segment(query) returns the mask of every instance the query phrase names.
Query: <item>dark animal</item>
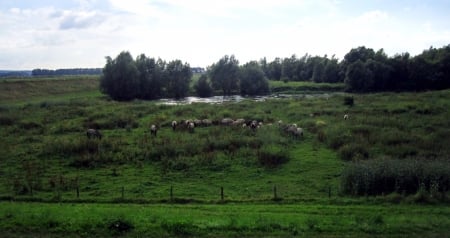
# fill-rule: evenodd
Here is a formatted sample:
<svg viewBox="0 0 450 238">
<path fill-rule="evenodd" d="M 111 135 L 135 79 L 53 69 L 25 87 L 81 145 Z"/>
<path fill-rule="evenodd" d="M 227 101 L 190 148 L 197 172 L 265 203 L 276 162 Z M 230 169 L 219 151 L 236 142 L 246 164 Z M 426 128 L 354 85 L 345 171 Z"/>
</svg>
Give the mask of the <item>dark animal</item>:
<svg viewBox="0 0 450 238">
<path fill-rule="evenodd" d="M 150 130 L 151 134 L 155 136 L 157 135 L 157 127 L 155 125 L 151 125 Z"/>
<path fill-rule="evenodd" d="M 190 122 L 188 125 L 188 128 L 189 132 L 193 133 L 194 131 L 195 126 L 194 122 Z"/>
<path fill-rule="evenodd" d="M 101 140 L 102 139 L 102 135 L 99 130 L 95 129 L 88 129 L 86 133 L 88 139 L 95 138 L 97 138 Z"/>
<path fill-rule="evenodd" d="M 177 126 L 177 121 L 172 121 L 171 125 L 173 130 L 174 132 Z"/>
<path fill-rule="evenodd" d="M 250 128 L 253 129 L 254 129 L 258 128 L 259 124 L 256 120 L 253 120 L 250 124 Z"/>
</svg>

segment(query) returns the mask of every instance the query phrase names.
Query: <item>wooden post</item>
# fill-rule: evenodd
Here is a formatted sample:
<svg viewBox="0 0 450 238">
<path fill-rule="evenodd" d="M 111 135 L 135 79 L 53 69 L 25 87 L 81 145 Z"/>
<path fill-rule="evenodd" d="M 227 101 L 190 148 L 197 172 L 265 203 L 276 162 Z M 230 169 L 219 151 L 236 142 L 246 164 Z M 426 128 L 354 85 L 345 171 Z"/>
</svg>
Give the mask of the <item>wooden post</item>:
<svg viewBox="0 0 450 238">
<path fill-rule="evenodd" d="M 224 201 L 224 189 L 225 188 L 221 187 L 221 201 Z"/>
<path fill-rule="evenodd" d="M 121 197 L 123 201 L 124 198 L 124 186 L 122 186 L 121 191 Z"/>
<path fill-rule="evenodd" d="M 170 201 L 173 201 L 173 186 L 171 186 L 170 189 Z"/>
<path fill-rule="evenodd" d="M 277 200 L 277 190 L 276 185 L 274 185 L 273 190 L 274 196 L 273 194 L 273 199 L 276 200 Z"/>
</svg>

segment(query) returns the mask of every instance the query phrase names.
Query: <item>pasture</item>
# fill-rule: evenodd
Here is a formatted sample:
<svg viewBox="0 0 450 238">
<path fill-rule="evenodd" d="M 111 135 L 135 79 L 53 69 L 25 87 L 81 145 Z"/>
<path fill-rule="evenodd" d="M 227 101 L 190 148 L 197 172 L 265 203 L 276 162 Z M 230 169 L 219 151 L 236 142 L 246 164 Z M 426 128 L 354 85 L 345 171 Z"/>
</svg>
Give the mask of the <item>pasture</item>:
<svg viewBox="0 0 450 238">
<path fill-rule="evenodd" d="M 91 79 L 85 79 L 85 84 L 75 83 L 78 87 L 65 88 L 60 80 L 42 80 L 48 85 L 38 90 L 33 86 L 21 96 L 20 89 L 8 90 L 4 85 L 11 83 L 21 84 L 29 82 L 0 82 L 2 94 L 0 105 L 0 199 L 0 228 L 13 234 L 50 233 L 56 236 L 66 232 L 75 236 L 90 236 L 82 230 L 92 231 L 92 235 L 110 231 L 107 224 L 116 218 L 128 221 L 134 228 L 131 234 L 150 234 L 153 229 L 161 236 L 178 235 L 212 236 L 216 232 L 222 236 L 241 234 L 251 235 L 266 234 L 286 236 L 315 234 L 332 235 L 352 234 L 356 236 L 373 234 L 390 235 L 430 235 L 439 236 L 449 232 L 448 188 L 450 144 L 450 90 L 416 93 L 384 93 L 360 95 L 334 94 L 330 98 L 303 96 L 268 100 L 260 102 L 245 100 L 238 103 L 170 105 L 147 101 L 115 102 L 100 94 Z M 395 183 L 392 191 L 377 190 L 370 182 L 380 175 L 373 172 L 373 177 L 357 174 L 362 170 L 358 165 L 378 171 L 386 165 L 385 160 L 401 168 L 414 164 L 426 163 L 421 170 L 417 187 L 400 187 L 410 182 L 404 174 L 391 174 Z M 212 125 L 195 127 L 194 132 L 181 128 L 172 131 L 171 122 L 192 119 L 207 119 L 218 121 L 224 118 L 255 120 L 264 124 L 259 129 L 237 126 Z M 305 131 L 303 137 L 296 138 L 287 133 L 276 123 L 280 120 L 285 124 L 295 123 Z M 85 131 L 89 128 L 98 128 L 103 138 L 88 138 Z M 157 137 L 150 134 L 150 125 L 158 126 Z M 354 98 L 354 106 L 343 104 L 349 96 Z M 47 214 L 50 220 L 40 219 L 38 214 Z M 93 214 L 88 218 L 81 215 L 85 210 Z M 67 221 L 66 217 L 72 213 L 80 214 Z M 108 210 L 119 210 L 112 215 L 108 215 Z M 400 170 L 410 174 L 417 170 Z M 378 161 L 374 165 L 361 162 Z"/>
</svg>

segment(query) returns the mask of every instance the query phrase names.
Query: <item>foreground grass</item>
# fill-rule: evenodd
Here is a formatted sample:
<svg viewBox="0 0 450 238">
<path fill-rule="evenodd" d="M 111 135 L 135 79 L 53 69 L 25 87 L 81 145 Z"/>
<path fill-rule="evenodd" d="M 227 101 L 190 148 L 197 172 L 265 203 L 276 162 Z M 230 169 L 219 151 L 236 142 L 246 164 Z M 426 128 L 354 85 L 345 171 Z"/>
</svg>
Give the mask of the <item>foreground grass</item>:
<svg viewBox="0 0 450 238">
<path fill-rule="evenodd" d="M 211 205 L 163 205 L 60 204 L 22 203 L 1 202 L 0 207 L 0 229 L 3 235 L 13 235 L 17 236 L 33 234 L 48 237 L 62 235 L 70 237 L 77 237 L 118 236 L 132 237 L 201 236 L 215 237 L 246 236 L 280 236 L 284 237 L 297 236 L 317 236 L 321 237 L 340 236 L 360 237 L 375 235 L 379 236 L 444 237 L 448 235 L 450 224 L 450 208 L 446 207 L 403 205 L 390 206 L 374 205 L 324 205 L 308 204 L 288 205 L 266 204 L 233 204 Z"/>
</svg>

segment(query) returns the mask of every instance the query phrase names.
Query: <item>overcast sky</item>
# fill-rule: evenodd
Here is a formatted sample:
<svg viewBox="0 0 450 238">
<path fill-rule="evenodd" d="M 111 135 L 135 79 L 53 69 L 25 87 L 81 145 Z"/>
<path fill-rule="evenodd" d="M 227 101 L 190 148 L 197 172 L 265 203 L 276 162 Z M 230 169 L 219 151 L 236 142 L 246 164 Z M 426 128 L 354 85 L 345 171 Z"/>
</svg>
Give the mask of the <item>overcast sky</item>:
<svg viewBox="0 0 450 238">
<path fill-rule="evenodd" d="M 86 0 L 0 0 L 0 69 L 12 69 L 98 67 L 104 67 L 106 56 L 116 57 L 121 51 L 129 51 L 134 57 L 142 53 L 155 58 L 159 57 L 167 61 L 179 59 L 194 66 L 206 67 L 219 60 L 222 56 L 234 54 L 241 63 L 266 57 L 270 62 L 276 57 L 284 58 L 295 54 L 300 57 L 307 53 L 314 55 L 336 55 L 340 60 L 350 49 L 360 46 L 370 47 L 376 50 L 383 48 L 389 56 L 405 52 L 415 55 L 432 46 L 437 48 L 450 44 L 450 0 L 240 0 Z"/>
</svg>

